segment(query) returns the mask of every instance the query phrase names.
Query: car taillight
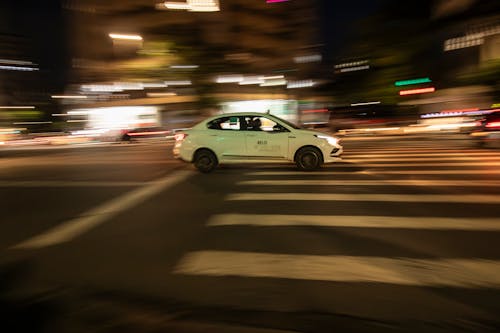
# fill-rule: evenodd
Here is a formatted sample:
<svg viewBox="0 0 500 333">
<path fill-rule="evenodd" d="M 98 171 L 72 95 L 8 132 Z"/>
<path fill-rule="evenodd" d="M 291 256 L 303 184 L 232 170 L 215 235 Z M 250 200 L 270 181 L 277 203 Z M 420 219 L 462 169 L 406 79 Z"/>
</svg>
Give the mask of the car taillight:
<svg viewBox="0 0 500 333">
<path fill-rule="evenodd" d="M 494 121 L 496 122 L 492 122 L 486 123 L 485 127 L 490 128 L 500 128 L 500 121 Z"/>
<path fill-rule="evenodd" d="M 178 133 L 174 135 L 175 140 L 178 141 L 182 141 L 189 135 L 185 133 Z"/>
</svg>

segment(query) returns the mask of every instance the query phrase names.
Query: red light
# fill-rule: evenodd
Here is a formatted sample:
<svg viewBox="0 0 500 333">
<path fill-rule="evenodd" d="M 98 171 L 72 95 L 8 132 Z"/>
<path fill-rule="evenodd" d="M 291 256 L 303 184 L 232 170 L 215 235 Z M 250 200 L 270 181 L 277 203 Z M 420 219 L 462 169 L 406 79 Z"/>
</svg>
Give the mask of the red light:
<svg viewBox="0 0 500 333">
<path fill-rule="evenodd" d="M 488 128 L 493 128 L 500 127 L 500 121 L 495 121 L 497 122 L 491 122 L 486 124 L 485 126 Z"/>
<path fill-rule="evenodd" d="M 315 113 L 328 112 L 328 109 L 315 109 L 313 110 L 305 110 L 301 112 L 303 113 Z"/>
<path fill-rule="evenodd" d="M 181 141 L 185 139 L 188 135 L 184 133 L 178 133 L 174 135 L 175 140 L 177 141 Z"/>
<path fill-rule="evenodd" d="M 399 92 L 399 94 L 400 96 L 409 95 L 426 93 L 430 93 L 435 91 L 435 88 L 433 87 L 428 87 L 430 88 L 426 88 L 407 90 L 403 90 Z"/>
</svg>

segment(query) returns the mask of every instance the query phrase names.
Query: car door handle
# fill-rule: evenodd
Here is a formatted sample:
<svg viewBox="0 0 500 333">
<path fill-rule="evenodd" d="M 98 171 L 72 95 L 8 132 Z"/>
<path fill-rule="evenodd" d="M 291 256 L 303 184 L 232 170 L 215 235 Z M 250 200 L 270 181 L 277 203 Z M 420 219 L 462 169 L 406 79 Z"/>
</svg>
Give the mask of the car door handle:
<svg viewBox="0 0 500 333">
<path fill-rule="evenodd" d="M 294 136 L 289 136 L 289 138 L 297 138 Z"/>
<path fill-rule="evenodd" d="M 209 136 L 219 136 L 216 134 L 212 134 Z"/>
<path fill-rule="evenodd" d="M 253 134 L 247 134 L 248 137 L 254 137 L 257 135 Z"/>
</svg>

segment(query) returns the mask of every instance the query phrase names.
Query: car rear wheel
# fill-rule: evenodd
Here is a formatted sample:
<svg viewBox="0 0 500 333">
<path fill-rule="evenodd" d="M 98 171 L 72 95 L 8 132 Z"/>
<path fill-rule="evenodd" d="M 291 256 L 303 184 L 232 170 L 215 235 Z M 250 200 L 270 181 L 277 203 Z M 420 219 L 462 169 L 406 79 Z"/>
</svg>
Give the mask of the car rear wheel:
<svg viewBox="0 0 500 333">
<path fill-rule="evenodd" d="M 212 171 L 217 167 L 218 163 L 217 159 L 214 153 L 208 150 L 204 149 L 199 151 L 195 154 L 194 160 L 194 164 L 197 169 L 201 172 L 206 173 L 208 173 Z"/>
<path fill-rule="evenodd" d="M 301 170 L 308 171 L 316 170 L 321 166 L 322 162 L 322 153 L 317 148 L 311 147 L 304 147 L 299 150 L 296 155 L 296 163 L 297 167 Z"/>
</svg>

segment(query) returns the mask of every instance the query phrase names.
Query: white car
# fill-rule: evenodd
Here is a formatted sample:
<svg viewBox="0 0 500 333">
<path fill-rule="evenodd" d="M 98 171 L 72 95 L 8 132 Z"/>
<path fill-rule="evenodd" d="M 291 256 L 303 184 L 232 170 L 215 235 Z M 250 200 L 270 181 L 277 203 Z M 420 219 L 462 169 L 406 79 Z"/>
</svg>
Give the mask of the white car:
<svg viewBox="0 0 500 333">
<path fill-rule="evenodd" d="M 211 172 L 218 164 L 235 163 L 250 163 L 289 162 L 295 163 L 300 170 L 313 170 L 318 168 L 324 163 L 331 163 L 339 160 L 343 150 L 337 138 L 320 132 L 301 129 L 295 125 L 273 115 L 253 112 L 247 113 L 237 113 L 223 114 L 206 119 L 188 130 L 176 134 L 173 152 L 175 157 L 194 164 L 197 169 L 202 172 Z"/>
</svg>

